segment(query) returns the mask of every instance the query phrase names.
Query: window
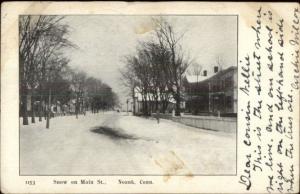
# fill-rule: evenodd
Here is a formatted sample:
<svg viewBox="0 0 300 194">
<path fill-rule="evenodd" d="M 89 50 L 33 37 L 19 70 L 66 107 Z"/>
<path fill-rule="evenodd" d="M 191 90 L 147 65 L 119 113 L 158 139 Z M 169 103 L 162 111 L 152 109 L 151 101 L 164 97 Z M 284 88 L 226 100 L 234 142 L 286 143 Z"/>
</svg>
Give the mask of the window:
<svg viewBox="0 0 300 194">
<path fill-rule="evenodd" d="M 218 66 L 214 66 L 214 73 L 217 73 L 218 71 Z"/>
<path fill-rule="evenodd" d="M 231 110 L 232 106 L 232 96 L 226 96 L 226 104 L 225 104 L 227 111 L 228 109 Z"/>
<path fill-rule="evenodd" d="M 233 84 L 232 77 L 227 77 L 225 80 L 225 87 L 226 89 L 234 87 L 233 86 Z"/>
</svg>

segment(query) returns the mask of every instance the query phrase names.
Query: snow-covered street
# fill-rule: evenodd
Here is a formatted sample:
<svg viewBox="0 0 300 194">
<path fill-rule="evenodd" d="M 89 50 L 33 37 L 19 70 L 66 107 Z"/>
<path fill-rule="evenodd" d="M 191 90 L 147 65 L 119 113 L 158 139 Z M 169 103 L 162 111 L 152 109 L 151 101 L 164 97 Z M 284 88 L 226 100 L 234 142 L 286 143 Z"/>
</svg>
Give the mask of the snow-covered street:
<svg viewBox="0 0 300 194">
<path fill-rule="evenodd" d="M 127 175 L 200 175 L 235 174 L 236 168 L 236 138 L 235 134 L 217 132 L 190 127 L 171 121 L 161 119 L 159 125 L 155 119 L 148 119 L 140 117 L 129 116 L 125 113 L 109 112 L 95 114 L 87 113 L 86 116 L 80 115 L 77 120 L 75 116 L 65 116 L 52 118 L 50 121 L 50 129 L 46 129 L 45 119 L 40 123 L 37 118 L 36 123 L 25 126 L 20 122 L 20 171 L 22 175 Z"/>
</svg>

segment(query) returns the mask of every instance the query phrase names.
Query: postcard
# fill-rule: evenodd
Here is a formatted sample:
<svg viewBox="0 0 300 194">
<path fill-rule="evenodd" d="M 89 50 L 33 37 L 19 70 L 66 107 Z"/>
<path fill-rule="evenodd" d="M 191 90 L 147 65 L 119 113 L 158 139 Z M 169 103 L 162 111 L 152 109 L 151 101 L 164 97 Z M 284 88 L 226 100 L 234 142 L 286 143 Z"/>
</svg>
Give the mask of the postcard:
<svg viewBox="0 0 300 194">
<path fill-rule="evenodd" d="M 3 2 L 1 11 L 1 193 L 299 193 L 299 74 L 300 8 L 298 3 L 177 2 L 15 2 Z"/>
</svg>

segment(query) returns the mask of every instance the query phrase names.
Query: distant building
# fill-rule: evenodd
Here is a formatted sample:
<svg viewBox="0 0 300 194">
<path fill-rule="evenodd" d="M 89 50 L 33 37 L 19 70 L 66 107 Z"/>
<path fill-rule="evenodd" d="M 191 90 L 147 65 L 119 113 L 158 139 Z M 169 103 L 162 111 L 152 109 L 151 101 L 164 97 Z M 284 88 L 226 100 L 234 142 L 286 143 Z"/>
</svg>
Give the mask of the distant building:
<svg viewBox="0 0 300 194">
<path fill-rule="evenodd" d="M 219 113 L 222 115 L 235 116 L 237 112 L 237 67 L 233 66 L 223 70 L 219 70 L 219 67 L 215 66 L 212 73 L 209 77 L 206 70 L 204 70 L 202 75 L 196 76 L 188 76 L 184 79 L 185 107 L 185 111 L 194 114 L 207 114 L 209 115 L 213 114 L 215 115 Z"/>
<path fill-rule="evenodd" d="M 175 110 L 175 101 L 171 98 L 166 102 L 161 101 L 159 97 L 158 98 L 156 102 L 153 98 L 152 100 L 152 94 L 148 94 L 148 97 L 147 102 L 143 101 L 142 97 L 140 93 L 135 93 L 135 98 L 131 104 L 132 108 L 128 110 L 134 110 L 132 111 L 136 114 L 141 114 L 144 110 L 146 105 L 147 107 L 147 109 L 150 114 L 152 113 L 156 113 L 156 105 L 159 111 L 160 110 L 164 109 L 165 106 L 165 113 L 171 113 L 174 108 Z"/>
</svg>

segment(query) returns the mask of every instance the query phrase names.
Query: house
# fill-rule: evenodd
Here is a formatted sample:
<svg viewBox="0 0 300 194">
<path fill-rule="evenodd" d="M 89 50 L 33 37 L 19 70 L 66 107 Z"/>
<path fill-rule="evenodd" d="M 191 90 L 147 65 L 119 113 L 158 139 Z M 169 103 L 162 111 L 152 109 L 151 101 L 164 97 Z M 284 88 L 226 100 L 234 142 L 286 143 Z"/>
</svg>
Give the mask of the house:
<svg viewBox="0 0 300 194">
<path fill-rule="evenodd" d="M 237 66 L 232 66 L 226 69 L 218 71 L 218 67 L 214 67 L 213 73 L 209 76 L 207 75 L 207 71 L 203 71 L 202 75 L 195 78 L 195 76 L 187 76 L 184 80 L 184 88 L 186 107 L 185 111 L 194 114 L 211 115 L 215 115 L 220 114 L 226 116 L 236 116 L 237 110 Z"/>
</svg>

